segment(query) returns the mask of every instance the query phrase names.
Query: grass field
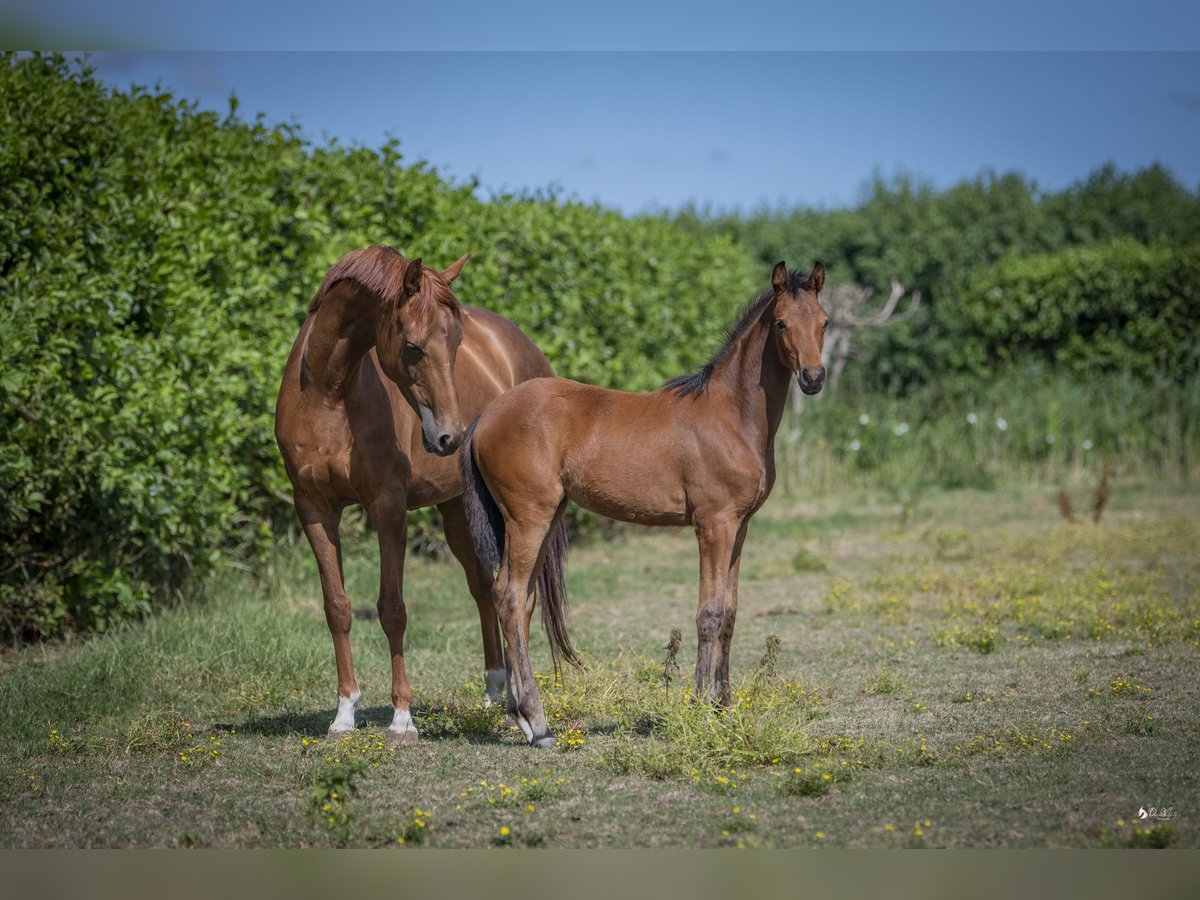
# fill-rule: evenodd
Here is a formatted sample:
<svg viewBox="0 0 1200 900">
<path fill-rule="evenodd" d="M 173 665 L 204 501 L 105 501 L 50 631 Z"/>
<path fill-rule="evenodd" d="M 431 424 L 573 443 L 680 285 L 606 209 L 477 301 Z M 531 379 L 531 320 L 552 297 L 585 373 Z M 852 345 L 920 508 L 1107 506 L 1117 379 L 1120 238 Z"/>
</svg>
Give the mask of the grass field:
<svg viewBox="0 0 1200 900">
<path fill-rule="evenodd" d="M 231 571 L 211 587 L 209 599 L 98 638 L 13 651 L 0 659 L 0 768 L 6 797 L 0 844 L 6 847 L 261 846 L 524 847 L 990 847 L 1200 847 L 1200 488 L 1118 482 L 1101 524 L 1067 525 L 1058 514 L 1055 485 L 907 496 L 773 497 L 750 528 L 732 663 L 739 688 L 734 708 L 720 716 L 686 699 L 695 644 L 696 547 L 690 532 L 625 530 L 615 542 L 577 546 L 569 562 L 573 633 L 589 670 L 541 680 L 560 748 L 534 752 L 494 709 L 483 709 L 479 627 L 460 572 L 450 563 L 410 560 L 408 660 L 422 742 L 394 750 L 384 743 L 389 675 L 383 631 L 372 621 L 355 622 L 354 642 L 363 696 L 358 733 L 343 742 L 324 739 L 334 706 L 334 669 L 312 558 L 304 544 L 282 545 L 265 572 Z M 356 607 L 374 608 L 374 542 L 362 535 L 347 547 L 347 576 Z M 666 664 L 664 648 L 675 627 L 684 633 L 677 674 Z M 534 654 L 548 667 L 548 649 L 539 633 Z"/>
</svg>

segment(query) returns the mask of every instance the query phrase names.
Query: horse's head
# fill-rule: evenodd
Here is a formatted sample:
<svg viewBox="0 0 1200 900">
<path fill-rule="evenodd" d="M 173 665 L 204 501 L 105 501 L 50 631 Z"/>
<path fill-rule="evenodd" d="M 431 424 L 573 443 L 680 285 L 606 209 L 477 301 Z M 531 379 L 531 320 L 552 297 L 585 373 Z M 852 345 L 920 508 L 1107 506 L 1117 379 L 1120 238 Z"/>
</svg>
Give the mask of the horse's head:
<svg viewBox="0 0 1200 900">
<path fill-rule="evenodd" d="M 404 397 L 420 417 L 423 445 L 428 452 L 444 457 L 457 449 L 465 433 L 454 374 L 457 351 L 463 337 L 460 306 L 450 287 L 469 257 L 464 256 L 441 273 L 425 267 L 419 259 L 407 262 L 402 289 L 388 305 L 380 319 L 377 337 L 377 354 L 383 372 L 396 383 Z"/>
<path fill-rule="evenodd" d="M 828 317 L 817 297 L 824 284 L 825 271 L 822 263 L 817 261 L 808 277 L 790 275 L 784 262 L 779 262 L 773 270 L 772 287 L 775 296 L 773 330 L 776 349 L 783 365 L 796 374 L 799 387 L 805 394 L 812 395 L 818 393 L 825 383 L 826 371 L 822 361 L 823 340 Z"/>
</svg>

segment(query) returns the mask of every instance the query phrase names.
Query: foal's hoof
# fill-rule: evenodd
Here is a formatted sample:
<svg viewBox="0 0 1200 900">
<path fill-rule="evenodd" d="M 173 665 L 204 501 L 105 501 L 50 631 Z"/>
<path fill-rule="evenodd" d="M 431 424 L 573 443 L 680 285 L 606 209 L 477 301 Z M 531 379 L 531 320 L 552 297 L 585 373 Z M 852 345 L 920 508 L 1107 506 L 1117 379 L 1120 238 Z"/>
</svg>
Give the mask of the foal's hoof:
<svg viewBox="0 0 1200 900">
<path fill-rule="evenodd" d="M 411 728 L 403 730 L 395 730 L 389 729 L 387 735 L 387 743 L 392 746 L 417 743 L 419 740 L 419 735 L 416 729 Z"/>
<path fill-rule="evenodd" d="M 536 738 L 531 741 L 531 746 L 540 749 L 546 749 L 554 747 L 556 744 L 556 738 L 552 735 L 549 734 Z"/>
</svg>

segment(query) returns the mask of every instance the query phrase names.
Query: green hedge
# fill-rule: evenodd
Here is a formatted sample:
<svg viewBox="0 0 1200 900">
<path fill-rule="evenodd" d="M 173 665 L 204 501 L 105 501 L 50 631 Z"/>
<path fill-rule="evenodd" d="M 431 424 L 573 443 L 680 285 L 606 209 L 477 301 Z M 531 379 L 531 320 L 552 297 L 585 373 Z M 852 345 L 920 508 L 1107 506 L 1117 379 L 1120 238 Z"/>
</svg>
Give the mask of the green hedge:
<svg viewBox="0 0 1200 900">
<path fill-rule="evenodd" d="M 947 371 L 962 363 L 963 323 L 970 315 L 958 307 L 974 304 L 980 286 L 990 278 L 1036 281 L 1048 278 L 1052 269 L 1087 267 L 1087 247 L 1105 248 L 1123 240 L 1158 249 L 1155 259 L 1164 261 L 1173 250 L 1194 261 L 1187 248 L 1200 247 L 1200 193 L 1183 185 L 1157 164 L 1128 175 L 1108 164 L 1065 190 L 1047 193 L 1022 175 L 988 173 L 942 190 L 907 176 L 870 182 L 859 204 L 847 209 L 763 209 L 748 215 L 684 210 L 672 220 L 696 235 L 724 234 L 733 238 L 764 265 L 799 251 L 825 260 L 831 285 L 844 281 L 876 289 L 878 298 L 887 296 L 891 277 L 924 296 L 916 316 L 903 323 L 863 334 L 858 357 L 846 375 L 867 391 L 906 392 L 944 377 Z M 1128 288 L 1099 275 L 1094 290 L 1068 275 L 1069 291 L 1128 293 Z M 1177 264 L 1167 263 L 1158 278 L 1178 282 Z M 1115 298 L 1098 299 L 1096 311 L 1111 312 Z M 1053 360 L 1059 349 L 1046 344 L 1043 362 Z M 1057 301 L 1048 295 L 1038 304 L 1050 310 Z"/>
<path fill-rule="evenodd" d="M 271 427 L 281 368 L 316 284 L 338 256 L 356 247 L 387 242 L 436 266 L 473 253 L 457 289 L 464 301 L 493 308 L 513 319 L 543 348 L 560 374 L 626 389 L 646 389 L 703 361 L 742 300 L 765 285 L 770 266 L 781 257 L 798 267 L 823 257 L 833 280 L 885 287 L 893 275 L 926 295 L 918 317 L 865 339 L 839 394 L 810 404 L 804 434 L 834 449 L 859 443 L 847 460 L 862 473 L 908 457 L 896 452 L 918 429 L 874 443 L 858 435 L 858 415 L 836 411 L 854 397 L 922 425 L 932 455 L 956 445 L 965 405 L 1003 406 L 993 367 L 1010 363 L 1032 397 L 1027 427 L 1006 432 L 1003 460 L 1045 458 L 1048 435 L 1069 434 L 1100 447 L 1133 447 L 1119 429 L 1171 435 L 1181 460 L 1195 444 L 1196 322 L 1200 317 L 1200 199 L 1157 167 L 1126 177 L 1107 167 L 1079 186 L 1048 196 L 1017 176 L 986 176 L 941 192 L 905 179 L 874 184 L 856 209 L 631 218 L 549 193 L 480 199 L 478 185 L 449 183 L 427 166 L 404 160 L 395 141 L 377 149 L 305 143 L 292 128 L 203 112 L 165 92 L 113 92 L 61 55 L 0 55 L 0 613 L 0 637 L 12 640 L 107 627 L 195 589 L 225 554 L 253 560 L 293 518 Z M 1061 428 L 1057 392 L 1090 397 L 1079 383 L 1117 386 L 1122 372 L 1131 374 L 1129 398 L 1157 378 L 1169 385 L 1151 423 L 1119 413 Z M 973 483 L 980 461 L 995 455 L 938 462 L 945 483 Z"/>
<path fill-rule="evenodd" d="M 441 266 L 468 250 L 475 254 L 457 290 L 464 301 L 489 306 L 513 318 L 545 349 L 560 373 L 617 386 L 642 389 L 699 362 L 736 303 L 765 278 L 727 238 L 693 238 L 657 219 L 635 219 L 550 196 L 478 200 L 474 185 L 452 185 L 421 164 L 405 165 L 394 143 L 378 149 L 307 145 L 292 130 L 205 113 L 162 92 L 113 92 L 60 55 L 0 57 L 0 394 L 0 634 L 17 639 L 109 626 L 198 586 L 224 552 L 254 556 L 268 544 L 273 529 L 290 524 L 286 481 L 273 439 L 273 406 L 282 366 L 313 291 L 327 268 L 346 250 L 386 242 Z"/>
<path fill-rule="evenodd" d="M 1073 248 L 1025 258 L 1009 257 L 977 276 L 957 302 L 943 312 L 944 329 L 957 337 L 951 361 L 954 367 L 982 377 L 999 366 L 1038 362 L 1082 376 L 1122 371 L 1140 382 L 1156 379 L 1178 382 L 1200 373 L 1200 347 L 1195 338 L 1200 312 L 1200 244 L 1183 247 L 1145 246 L 1127 238 L 1105 244 Z"/>
</svg>

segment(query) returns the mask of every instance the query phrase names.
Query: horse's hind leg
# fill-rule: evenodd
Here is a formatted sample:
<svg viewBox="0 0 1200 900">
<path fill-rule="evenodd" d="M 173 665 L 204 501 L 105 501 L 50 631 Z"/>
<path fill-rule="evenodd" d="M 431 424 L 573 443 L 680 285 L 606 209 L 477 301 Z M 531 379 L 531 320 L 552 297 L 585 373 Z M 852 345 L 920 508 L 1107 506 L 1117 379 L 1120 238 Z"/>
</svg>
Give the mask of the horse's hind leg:
<svg viewBox="0 0 1200 900">
<path fill-rule="evenodd" d="M 349 638 L 352 617 L 349 599 L 344 590 L 340 541 L 338 531 L 342 509 L 333 507 L 323 498 L 313 498 L 298 489 L 295 493 L 295 508 L 305 534 L 314 552 L 321 582 L 326 620 L 332 637 L 338 677 L 338 711 L 328 730 L 331 735 L 349 733 L 355 729 L 355 712 L 360 696 L 358 684 L 355 677 Z"/>
<path fill-rule="evenodd" d="M 406 673 L 404 654 L 404 638 L 407 622 L 407 614 L 402 587 L 406 545 L 407 510 L 404 493 L 390 492 L 377 497 L 368 508 L 368 513 L 376 530 L 380 549 L 380 583 L 378 605 L 379 620 L 388 640 L 392 666 L 391 698 L 393 707 L 393 720 L 389 727 L 388 740 L 395 743 L 415 741 L 419 738 L 410 711 L 412 693 Z"/>
<path fill-rule="evenodd" d="M 476 603 L 480 620 L 484 652 L 485 706 L 503 699 L 507 680 L 498 619 L 491 593 L 493 575 L 476 556 L 461 499 L 457 498 L 439 505 L 443 520 L 444 532 L 448 546 L 465 571 L 469 590 Z"/>
</svg>

